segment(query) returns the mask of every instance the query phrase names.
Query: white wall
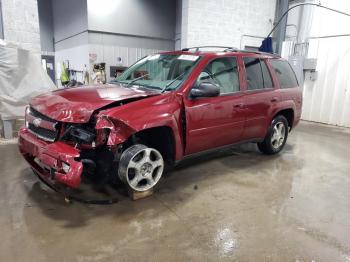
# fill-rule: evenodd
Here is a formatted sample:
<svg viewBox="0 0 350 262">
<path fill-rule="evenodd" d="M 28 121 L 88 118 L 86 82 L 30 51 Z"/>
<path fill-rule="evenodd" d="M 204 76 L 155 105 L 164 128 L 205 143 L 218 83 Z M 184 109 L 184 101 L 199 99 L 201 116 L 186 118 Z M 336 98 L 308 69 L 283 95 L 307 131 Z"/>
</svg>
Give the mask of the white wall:
<svg viewBox="0 0 350 262">
<path fill-rule="evenodd" d="M 84 32 L 88 29 L 87 6 L 87 0 L 52 0 L 53 17 L 54 31 L 54 35 L 55 43 L 59 42 L 80 33 Z"/>
<path fill-rule="evenodd" d="M 3 26 L 2 11 L 2 3 L 0 0 L 0 39 L 4 39 Z"/>
<path fill-rule="evenodd" d="M 302 118 L 307 120 L 342 126 L 350 127 L 350 76 L 349 72 L 350 64 L 350 36 L 343 36 L 341 37 L 323 38 L 310 40 L 308 55 L 309 58 L 317 58 L 317 70 L 318 77 L 316 81 L 310 81 L 306 76 L 304 87 L 304 101 Z M 349 26 L 350 18 L 332 13 L 319 8 L 315 8 L 309 37 L 322 36 L 341 34 L 350 34 Z M 350 13 L 350 2 L 346 0 L 323 0 L 322 4 L 342 11 Z"/>
<path fill-rule="evenodd" d="M 175 33 L 175 50 L 177 50 L 181 49 L 181 45 L 182 23 L 182 0 L 176 0 L 176 16 Z"/>
<path fill-rule="evenodd" d="M 120 0 L 103 0 L 103 4 L 100 0 L 88 0 L 88 26 L 89 30 L 121 34 L 133 35 L 174 40 L 175 32 L 175 15 L 176 1 L 174 0 Z"/>
<path fill-rule="evenodd" d="M 127 1 L 117 0 L 76 0 L 72 1 L 66 0 L 52 0 L 55 44 L 55 59 L 58 63 L 69 59 L 70 69 L 83 70 L 85 63 L 91 71 L 92 64 L 102 62 L 106 62 L 106 70 L 108 81 L 110 66 L 115 66 L 119 65 L 128 66 L 147 54 L 151 54 L 160 50 L 173 50 L 175 42 L 175 14 L 176 0 L 129 0 Z M 122 64 L 117 64 L 117 57 L 122 57 Z M 90 55 L 97 56 L 97 59 L 93 61 L 89 59 Z M 57 74 L 58 79 L 61 75 Z"/>
<path fill-rule="evenodd" d="M 176 14 L 176 0 L 130 0 L 126 1 L 120 0 L 106 0 L 102 6 L 100 0 L 88 0 L 89 54 L 96 56 L 96 60 L 90 62 L 90 69 L 93 63 L 106 62 L 106 69 L 107 81 L 110 81 L 110 66 L 129 66 L 144 56 L 158 52 L 162 50 L 174 50 L 175 42 Z M 122 59 L 121 63 L 116 62 L 119 57 Z"/>
<path fill-rule="evenodd" d="M 54 35 L 55 62 L 56 64 L 56 79 L 60 79 L 60 71 L 61 67 L 60 64 L 64 61 L 69 60 L 69 65 L 70 69 L 82 71 L 84 69 L 84 65 L 89 65 L 88 41 L 88 35 L 87 4 L 87 0 L 76 0 L 72 1 L 68 0 L 52 0 L 53 23 Z M 56 81 L 58 86 L 60 85 L 60 81 Z M 82 81 L 82 78 L 77 80 Z"/>
<path fill-rule="evenodd" d="M 53 53 L 51 52 L 54 52 L 54 35 L 53 20 L 52 5 L 52 1 L 50 0 L 38 0 L 39 23 L 40 29 L 40 33 L 41 51 Z"/>
<path fill-rule="evenodd" d="M 69 67 L 74 70 L 83 71 L 84 69 L 84 65 L 88 65 L 86 66 L 89 67 L 89 52 L 88 37 L 88 33 L 86 32 L 69 38 L 64 41 L 61 41 L 55 45 L 55 51 L 56 73 L 56 79 L 60 80 L 60 68 L 61 70 L 60 64 L 65 61 L 69 60 Z M 83 81 L 82 75 L 78 75 L 78 81 Z M 60 85 L 60 81 L 57 81 L 57 84 Z"/>
<path fill-rule="evenodd" d="M 263 1 L 259 0 L 204 0 L 182 0 L 182 35 L 181 44 L 182 48 L 187 47 L 205 45 L 215 45 L 234 46 L 242 49 L 246 45 L 255 46 L 259 47 L 262 41 L 245 37 L 242 41 L 242 45 L 240 48 L 242 35 L 246 34 L 258 36 L 266 36 L 272 28 L 272 24 L 274 19 L 276 0 L 267 0 Z"/>
<path fill-rule="evenodd" d="M 97 59 L 91 62 L 94 63 L 106 62 L 106 71 L 107 81 L 111 81 L 110 72 L 110 66 L 129 66 L 131 65 L 143 57 L 151 54 L 158 53 L 165 50 L 153 49 L 143 48 L 139 48 L 124 46 L 109 45 L 89 44 L 89 53 L 96 55 Z M 122 61 L 119 65 L 116 61 L 117 57 L 121 57 Z"/>
<path fill-rule="evenodd" d="M 1 0 L 2 6 L 3 24 L 4 32 L 4 36 L 5 40 L 12 42 L 18 43 L 22 48 L 37 52 L 40 52 L 40 36 L 38 15 L 37 0 L 15 1 L 17 0 Z"/>
<path fill-rule="evenodd" d="M 310 53 L 312 58 L 317 58 L 317 70 L 318 77 L 316 81 L 309 81 L 306 74 L 303 93 L 304 98 L 302 119 L 312 121 L 335 125 L 350 127 L 350 76 L 349 72 L 350 64 L 350 36 L 331 39 L 310 40 Z"/>
</svg>

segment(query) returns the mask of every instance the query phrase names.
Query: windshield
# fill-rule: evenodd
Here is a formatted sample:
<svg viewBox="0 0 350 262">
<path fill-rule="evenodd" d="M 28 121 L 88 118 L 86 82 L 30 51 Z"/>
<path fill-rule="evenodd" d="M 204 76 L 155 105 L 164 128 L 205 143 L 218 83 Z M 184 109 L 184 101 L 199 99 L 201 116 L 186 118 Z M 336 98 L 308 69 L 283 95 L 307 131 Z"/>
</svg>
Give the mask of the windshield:
<svg viewBox="0 0 350 262">
<path fill-rule="evenodd" d="M 123 74 L 116 78 L 115 81 L 125 83 L 130 85 L 134 84 L 144 86 L 148 88 L 163 90 L 173 90 L 179 87 L 182 82 L 186 79 L 193 69 L 196 64 L 199 60 L 200 56 L 190 55 L 158 54 L 146 57 L 137 62 L 126 70 Z"/>
</svg>

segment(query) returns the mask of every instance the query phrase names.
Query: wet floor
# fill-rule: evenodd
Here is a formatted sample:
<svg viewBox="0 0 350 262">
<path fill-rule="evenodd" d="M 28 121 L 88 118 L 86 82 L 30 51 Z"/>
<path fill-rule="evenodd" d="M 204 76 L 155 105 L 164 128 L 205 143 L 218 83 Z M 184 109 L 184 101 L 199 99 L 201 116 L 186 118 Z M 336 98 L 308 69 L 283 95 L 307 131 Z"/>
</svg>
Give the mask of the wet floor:
<svg viewBox="0 0 350 262">
<path fill-rule="evenodd" d="M 20 156 L 15 144 L 0 145 L 0 226 L 1 230 L 0 261 L 182 261 L 350 261 L 350 130 L 309 123 L 303 123 L 291 133 L 286 149 L 279 156 L 265 156 L 260 154 L 252 144 L 189 161 L 167 175 L 158 191 L 147 199 L 132 201 L 121 195 L 118 203 L 108 206 L 96 206 L 77 203 L 66 204 L 61 197 L 40 184 Z"/>
</svg>

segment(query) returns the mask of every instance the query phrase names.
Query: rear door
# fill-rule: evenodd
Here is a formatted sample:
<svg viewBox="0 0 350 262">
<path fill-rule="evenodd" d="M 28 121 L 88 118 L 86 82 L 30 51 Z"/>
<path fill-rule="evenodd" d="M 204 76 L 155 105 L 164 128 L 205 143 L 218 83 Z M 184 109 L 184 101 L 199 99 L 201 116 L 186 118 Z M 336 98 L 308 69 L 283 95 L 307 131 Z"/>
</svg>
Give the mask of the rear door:
<svg viewBox="0 0 350 262">
<path fill-rule="evenodd" d="M 187 128 L 186 149 L 184 154 L 190 154 L 229 144 L 235 143 L 240 140 L 242 135 L 244 122 L 243 105 L 243 99 L 240 84 L 238 65 L 236 57 L 220 57 L 209 61 L 199 76 L 195 85 L 203 81 L 212 81 L 220 87 L 220 95 L 216 97 L 191 99 L 191 98 L 184 99 L 186 112 Z"/>
<path fill-rule="evenodd" d="M 245 123 L 243 137 L 244 140 L 259 139 L 265 136 L 270 121 L 269 116 L 271 107 L 280 100 L 280 96 L 275 88 L 271 75 L 266 63 L 265 59 L 254 57 L 243 57 L 244 69 L 245 67 L 246 88 L 244 98 L 246 120 Z"/>
<path fill-rule="evenodd" d="M 294 121 L 299 121 L 301 115 L 302 101 L 302 93 L 300 88 L 299 88 L 297 79 L 295 74 L 291 66 L 287 61 L 279 59 L 270 59 L 269 61 L 279 83 L 279 90 L 281 101 L 291 101 L 295 106 L 295 112 Z"/>
</svg>

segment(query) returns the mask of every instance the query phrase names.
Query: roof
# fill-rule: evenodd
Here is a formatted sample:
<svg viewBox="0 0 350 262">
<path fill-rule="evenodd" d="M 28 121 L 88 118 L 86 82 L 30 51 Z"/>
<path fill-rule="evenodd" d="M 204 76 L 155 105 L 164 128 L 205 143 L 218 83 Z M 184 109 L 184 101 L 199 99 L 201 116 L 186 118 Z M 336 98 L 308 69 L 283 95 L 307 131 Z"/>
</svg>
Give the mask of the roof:
<svg viewBox="0 0 350 262">
<path fill-rule="evenodd" d="M 184 48 L 182 50 L 176 51 L 174 52 L 178 53 L 182 53 L 200 55 L 213 55 L 219 53 L 224 53 L 247 54 L 252 55 L 257 54 L 263 56 L 280 58 L 281 57 L 277 54 L 268 53 L 264 52 L 248 50 L 244 50 L 233 47 L 219 46 L 200 46 L 196 47 Z M 208 49 L 213 49 L 209 52 Z M 169 53 L 175 53 L 173 52 L 166 52 Z"/>
</svg>

